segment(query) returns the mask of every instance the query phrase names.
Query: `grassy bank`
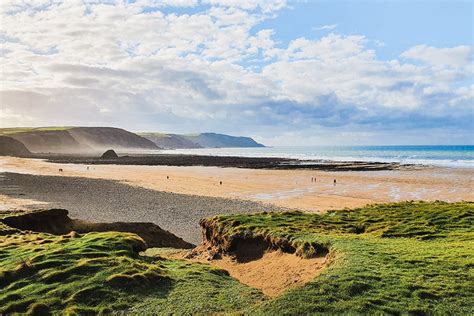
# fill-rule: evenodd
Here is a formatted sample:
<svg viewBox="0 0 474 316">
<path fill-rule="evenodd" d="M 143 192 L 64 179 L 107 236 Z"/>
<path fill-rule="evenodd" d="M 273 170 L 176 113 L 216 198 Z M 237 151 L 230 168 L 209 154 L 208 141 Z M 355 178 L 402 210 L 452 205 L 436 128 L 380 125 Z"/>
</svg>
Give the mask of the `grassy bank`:
<svg viewBox="0 0 474 316">
<path fill-rule="evenodd" d="M 82 236 L 74 233 L 62 236 L 43 234 L 22 233 L 0 237 L 0 314 L 20 313 L 41 314 L 64 312 L 66 314 L 107 314 L 113 311 L 128 311 L 135 305 L 141 306 L 140 313 L 147 311 L 169 313 L 173 311 L 184 313 L 222 312 L 239 310 L 258 303 L 263 297 L 258 291 L 242 285 L 228 276 L 226 272 L 206 265 L 191 264 L 182 261 L 140 257 L 137 252 L 146 249 L 143 241 L 134 234 L 107 232 L 105 233 L 89 233 Z"/>
<path fill-rule="evenodd" d="M 53 311 L 65 311 L 71 314 L 106 313 L 113 311 L 126 311 L 142 314 L 184 314 L 207 313 L 306 314 L 311 313 L 466 314 L 474 314 L 474 273 L 474 203 L 414 202 L 371 206 L 355 210 L 332 211 L 322 215 L 293 212 L 246 215 L 224 215 L 208 219 L 202 223 L 218 232 L 220 241 L 230 244 L 241 239 L 264 238 L 276 243 L 290 245 L 300 256 L 312 256 L 323 250 L 330 250 L 332 264 L 317 278 L 303 287 L 290 290 L 281 296 L 273 299 L 265 298 L 259 291 L 241 284 L 227 275 L 225 271 L 201 264 L 169 259 L 144 257 L 138 253 L 145 248 L 143 241 L 134 234 L 107 232 L 57 236 L 46 234 L 21 232 L 0 224 L 0 313 Z"/>
<path fill-rule="evenodd" d="M 474 203 L 434 203 L 415 202 L 379 205 L 353 210 L 334 211 L 321 215 L 292 212 L 273 214 L 222 216 L 208 219 L 228 239 L 262 236 L 269 240 L 285 240 L 295 248 L 312 253 L 320 249 L 328 248 L 336 257 L 334 263 L 320 276 L 302 288 L 291 290 L 278 298 L 254 308 L 253 312 L 298 314 L 311 313 L 390 313 L 429 314 L 433 313 L 466 315 L 474 313 Z"/>
</svg>

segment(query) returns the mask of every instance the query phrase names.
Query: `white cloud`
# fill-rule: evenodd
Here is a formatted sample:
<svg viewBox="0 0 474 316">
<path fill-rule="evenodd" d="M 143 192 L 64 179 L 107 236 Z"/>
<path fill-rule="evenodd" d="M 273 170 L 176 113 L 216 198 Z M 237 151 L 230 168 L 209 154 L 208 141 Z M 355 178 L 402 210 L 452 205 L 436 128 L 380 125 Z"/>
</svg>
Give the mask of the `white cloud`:
<svg viewBox="0 0 474 316">
<path fill-rule="evenodd" d="M 329 25 L 325 25 L 318 27 L 314 27 L 313 30 L 318 31 L 331 31 L 337 28 L 338 24 L 331 24 Z"/>
<path fill-rule="evenodd" d="M 446 66 L 463 67 L 472 65 L 473 56 L 473 52 L 472 47 L 464 45 L 454 47 L 450 48 L 437 48 L 429 46 L 423 45 L 419 45 L 409 49 L 401 54 L 402 57 L 422 61 L 428 64 L 436 66 Z"/>
<path fill-rule="evenodd" d="M 260 23 L 284 8 L 285 1 L 171 1 L 172 6 L 194 7 L 190 14 L 163 13 L 162 7 L 169 2 L 139 0 L 134 3 L 119 2 L 110 4 L 95 2 L 2 2 L 0 37 L 3 41 L 0 48 L 1 79 L 0 90 L 1 111 L 0 126 L 17 125 L 20 117 L 29 117 L 28 121 L 44 125 L 115 124 L 134 129 L 168 129 L 172 130 L 237 129 L 255 130 L 273 125 L 288 129 L 300 129 L 300 121 L 308 125 L 335 124 L 362 124 L 396 109 L 405 113 L 433 113 L 451 115 L 444 105 L 465 110 L 472 101 L 472 92 L 463 82 L 472 75 L 472 49 L 468 46 L 441 48 L 416 46 L 401 54 L 402 58 L 388 61 L 378 59 L 375 51 L 368 48 L 369 39 L 362 35 L 329 34 L 319 38 L 294 38 L 286 46 L 279 43 L 274 29 L 259 29 Z M 327 25 L 319 28 L 328 31 L 337 26 Z M 421 60 L 423 64 L 413 64 L 408 59 Z M 201 11 L 195 6 L 205 3 Z"/>
</svg>

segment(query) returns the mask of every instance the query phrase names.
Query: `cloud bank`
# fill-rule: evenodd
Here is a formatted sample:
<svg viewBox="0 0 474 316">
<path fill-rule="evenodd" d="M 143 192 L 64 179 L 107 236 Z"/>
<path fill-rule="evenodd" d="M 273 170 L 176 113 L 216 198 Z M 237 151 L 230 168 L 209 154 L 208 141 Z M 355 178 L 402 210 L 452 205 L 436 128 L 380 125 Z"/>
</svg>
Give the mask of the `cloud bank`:
<svg viewBox="0 0 474 316">
<path fill-rule="evenodd" d="M 405 143 L 472 143 L 473 121 L 473 51 L 472 46 L 434 47 L 421 44 L 407 50 L 391 61 L 379 59 L 368 38 L 362 35 L 332 33 L 337 25 L 326 25 L 318 28 L 331 32 L 315 38 L 296 37 L 286 45 L 279 42 L 274 30 L 260 27 L 265 20 L 277 18 L 280 11 L 289 9 L 284 1 L 199 1 L 195 0 L 165 1 L 138 0 L 128 2 L 116 1 L 3 1 L 0 7 L 0 56 L 1 74 L 0 97 L 0 126 L 77 125 L 98 125 L 119 126 L 137 131 L 150 130 L 178 132 L 213 131 L 251 135 L 270 144 L 330 144 Z"/>
</svg>

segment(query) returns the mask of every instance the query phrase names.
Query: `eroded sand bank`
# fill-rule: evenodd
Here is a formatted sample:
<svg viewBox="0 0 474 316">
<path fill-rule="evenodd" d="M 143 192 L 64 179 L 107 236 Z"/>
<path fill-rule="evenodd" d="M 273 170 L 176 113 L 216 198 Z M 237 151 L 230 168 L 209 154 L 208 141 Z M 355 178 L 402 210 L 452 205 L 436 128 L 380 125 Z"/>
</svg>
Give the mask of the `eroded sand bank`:
<svg viewBox="0 0 474 316">
<path fill-rule="evenodd" d="M 33 159 L 2 157 L 0 161 L 0 172 L 10 172 L 43 175 L 67 176 L 117 180 L 132 185 L 160 191 L 206 196 L 243 199 L 275 204 L 283 207 L 296 208 L 312 211 L 320 211 L 350 207 L 356 207 L 375 202 L 393 202 L 405 200 L 440 200 L 451 201 L 474 200 L 474 169 L 436 168 L 424 168 L 416 170 L 333 172 L 302 170 L 258 170 L 234 168 L 202 167 L 198 166 L 188 167 L 154 166 L 92 165 L 49 163 L 39 159 Z M 332 183 L 335 178 L 338 184 Z"/>
</svg>

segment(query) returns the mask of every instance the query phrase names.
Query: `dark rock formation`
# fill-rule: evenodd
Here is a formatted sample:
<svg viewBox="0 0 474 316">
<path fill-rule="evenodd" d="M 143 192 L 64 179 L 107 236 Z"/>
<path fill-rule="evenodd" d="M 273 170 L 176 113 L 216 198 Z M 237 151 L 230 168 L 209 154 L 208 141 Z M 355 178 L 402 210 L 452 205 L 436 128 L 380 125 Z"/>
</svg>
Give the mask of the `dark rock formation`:
<svg viewBox="0 0 474 316">
<path fill-rule="evenodd" d="M 108 150 L 102 154 L 101 159 L 117 159 L 118 157 L 118 156 L 114 150 L 110 149 L 111 150 Z"/>
</svg>

